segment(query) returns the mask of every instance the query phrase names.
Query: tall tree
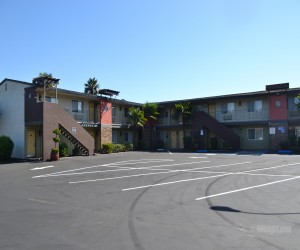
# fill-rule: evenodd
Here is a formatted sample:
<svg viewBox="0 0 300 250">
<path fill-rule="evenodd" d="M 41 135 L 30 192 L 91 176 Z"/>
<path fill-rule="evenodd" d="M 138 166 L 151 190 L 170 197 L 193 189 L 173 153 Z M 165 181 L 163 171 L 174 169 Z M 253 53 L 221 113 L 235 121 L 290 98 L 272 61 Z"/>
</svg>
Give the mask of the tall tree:
<svg viewBox="0 0 300 250">
<path fill-rule="evenodd" d="M 128 120 L 129 124 L 133 126 L 134 130 L 133 135 L 133 140 L 135 148 L 137 147 L 137 143 L 136 134 L 139 127 L 144 127 L 144 126 L 147 121 L 147 120 L 144 115 L 144 111 L 139 108 L 131 107 L 130 107 L 128 111 Z"/>
<path fill-rule="evenodd" d="M 185 103 L 181 103 L 175 104 L 176 117 L 179 119 L 181 118 L 182 119 L 183 137 L 184 144 L 185 144 L 186 134 L 186 125 L 190 118 L 191 118 L 192 114 L 192 108 L 190 104 L 190 102 L 183 102 Z"/>
<path fill-rule="evenodd" d="M 99 84 L 97 83 L 98 81 L 94 76 L 93 78 L 89 78 L 87 82 L 86 82 L 84 86 L 85 86 L 84 93 L 86 93 L 96 95 L 98 92 L 99 88 Z"/>
<path fill-rule="evenodd" d="M 150 103 L 146 102 L 148 103 L 144 104 L 142 108 L 143 108 L 145 117 L 147 119 L 149 127 L 149 136 L 150 148 L 154 147 L 153 146 L 153 132 L 155 125 L 155 123 L 157 119 L 159 114 L 158 109 L 158 104 L 154 103 Z"/>
</svg>

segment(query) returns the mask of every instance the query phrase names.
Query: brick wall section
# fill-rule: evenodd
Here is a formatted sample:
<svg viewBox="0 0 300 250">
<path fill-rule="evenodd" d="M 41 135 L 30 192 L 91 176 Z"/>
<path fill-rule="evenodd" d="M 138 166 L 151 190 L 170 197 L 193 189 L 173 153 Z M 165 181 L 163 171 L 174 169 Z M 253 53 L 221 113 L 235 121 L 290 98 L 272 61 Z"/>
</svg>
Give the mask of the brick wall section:
<svg viewBox="0 0 300 250">
<path fill-rule="evenodd" d="M 112 130 L 111 126 L 103 126 L 102 124 L 101 129 L 101 148 L 103 144 L 108 143 L 112 143 Z"/>
<path fill-rule="evenodd" d="M 280 149 L 280 143 L 288 140 L 288 126 L 287 122 L 279 122 L 275 123 L 270 123 L 270 127 L 276 128 L 275 129 L 275 134 L 270 134 L 270 144 L 269 146 L 271 150 L 276 150 Z"/>
</svg>

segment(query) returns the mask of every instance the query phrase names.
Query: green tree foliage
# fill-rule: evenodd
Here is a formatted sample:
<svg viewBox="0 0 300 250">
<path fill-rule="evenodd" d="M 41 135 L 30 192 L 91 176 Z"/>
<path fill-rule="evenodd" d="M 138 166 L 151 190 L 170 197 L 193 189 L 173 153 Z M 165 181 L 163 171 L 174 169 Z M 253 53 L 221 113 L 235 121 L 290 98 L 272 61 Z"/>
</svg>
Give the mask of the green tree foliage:
<svg viewBox="0 0 300 250">
<path fill-rule="evenodd" d="M 136 137 L 136 135 L 138 127 L 144 127 L 144 126 L 147 121 L 147 120 L 144 115 L 144 111 L 143 110 L 139 108 L 131 107 L 128 111 L 128 121 L 131 126 L 133 126 L 134 129 L 133 136 L 134 145 L 137 146 Z"/>
<path fill-rule="evenodd" d="M 64 157 L 68 156 L 68 145 L 65 143 L 60 143 L 59 146 L 59 155 L 60 157 Z"/>
<path fill-rule="evenodd" d="M 93 78 L 89 78 L 88 81 L 83 85 L 85 86 L 84 93 L 93 94 L 93 95 L 97 95 L 97 94 L 99 90 L 99 86 L 98 81 L 95 77 Z"/>
<path fill-rule="evenodd" d="M 143 109 L 145 117 L 148 121 L 149 129 L 149 138 L 150 148 L 154 147 L 153 138 L 153 132 L 155 132 L 154 130 L 155 122 L 157 119 L 159 114 L 158 109 L 158 104 L 154 103 L 148 103 L 148 102 L 142 106 Z"/>
<path fill-rule="evenodd" d="M 55 148 L 52 148 L 52 152 L 59 152 L 59 148 L 57 148 L 56 144 L 60 142 L 59 134 L 60 136 L 61 132 L 58 128 L 56 128 L 53 130 L 53 134 L 56 136 L 53 138 L 53 140 L 55 144 Z"/>
<path fill-rule="evenodd" d="M 183 136 L 184 145 L 186 146 L 186 144 L 187 140 L 185 139 L 186 133 L 186 125 L 187 123 L 190 119 L 192 115 L 192 108 L 190 104 L 190 102 L 183 102 L 185 103 L 181 103 L 175 104 L 176 117 L 179 119 L 181 116 L 182 120 Z"/>
<path fill-rule="evenodd" d="M 0 135 L 0 160 L 9 160 L 11 157 L 13 151 L 14 145 L 14 144 L 10 137 L 2 135 L 1 137 Z"/>
<path fill-rule="evenodd" d="M 53 78 L 52 73 L 42 72 L 40 72 L 39 75 L 39 77 L 46 77 Z"/>
<path fill-rule="evenodd" d="M 144 115 L 144 111 L 142 109 L 133 107 L 130 107 L 128 111 L 128 120 L 129 124 L 136 128 L 137 127 L 143 127 L 147 121 L 147 120 Z"/>
<path fill-rule="evenodd" d="M 156 120 L 157 120 L 158 114 L 159 116 L 158 108 L 158 104 L 154 103 L 150 103 L 146 102 L 148 103 L 144 104 L 142 108 L 143 108 L 145 118 L 149 120 L 149 119 Z"/>
<path fill-rule="evenodd" d="M 190 104 L 190 102 L 185 102 L 183 103 L 175 104 L 175 109 L 177 118 L 182 117 L 182 121 L 183 125 L 186 125 L 187 121 L 191 118 L 192 112 L 192 108 Z"/>
</svg>

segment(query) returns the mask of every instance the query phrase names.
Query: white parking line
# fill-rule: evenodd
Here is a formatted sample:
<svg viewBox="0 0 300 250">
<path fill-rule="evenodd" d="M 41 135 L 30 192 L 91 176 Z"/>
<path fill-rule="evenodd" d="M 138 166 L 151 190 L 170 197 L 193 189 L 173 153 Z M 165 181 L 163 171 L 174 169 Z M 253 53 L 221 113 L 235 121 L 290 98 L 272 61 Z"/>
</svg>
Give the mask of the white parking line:
<svg viewBox="0 0 300 250">
<path fill-rule="evenodd" d="M 89 169 L 93 168 L 106 167 L 114 167 L 121 168 L 131 169 L 128 167 L 114 166 L 117 165 L 122 164 L 127 165 L 138 164 L 151 163 L 156 162 L 175 161 L 172 159 L 142 159 L 140 160 L 134 160 L 124 161 L 106 164 L 92 166 L 74 169 L 57 172 L 47 174 L 38 176 L 34 176 L 31 178 L 37 178 L 46 177 L 53 176 L 57 176 L 64 173 L 76 172 L 77 171 Z M 102 170 L 105 171 L 118 171 L 116 170 Z M 99 171 L 97 172 L 101 172 L 103 171 Z"/>
<path fill-rule="evenodd" d="M 199 180 L 204 179 L 212 178 L 230 175 L 241 174 L 249 174 L 249 172 L 259 171 L 266 170 L 283 167 L 296 165 L 300 165 L 300 163 L 296 163 L 292 164 L 289 164 L 277 166 L 273 167 L 263 168 L 252 170 L 237 172 L 233 172 L 217 175 L 210 176 L 206 177 L 202 177 L 190 179 L 185 179 L 172 182 L 161 183 L 153 184 L 142 186 L 135 187 L 131 188 L 122 189 L 122 191 L 126 191 L 144 188 L 159 186 L 166 185 L 183 182 Z M 209 168 L 213 168 L 211 167 L 206 167 L 202 168 L 199 169 Z M 294 178 L 298 178 L 298 176 L 296 177 L 292 177 Z M 218 166 L 212 166 L 215 167 L 220 167 Z M 234 164 L 229 164 L 232 165 Z M 241 164 L 240 162 L 239 164 Z M 236 165 L 238 165 L 237 163 Z"/>
<path fill-rule="evenodd" d="M 296 176 L 296 177 L 286 179 L 272 182 L 269 182 L 264 184 L 252 186 L 240 189 L 230 191 L 216 194 L 211 195 L 202 197 L 201 197 L 194 200 L 198 200 L 197 201 L 210 198 L 224 195 L 234 193 L 243 191 L 247 190 L 261 187 L 275 184 L 284 182 L 293 180 L 298 179 L 300 178 L 300 176 Z"/>
<path fill-rule="evenodd" d="M 97 173 L 116 172 L 120 171 L 139 170 L 155 170 L 151 168 L 170 167 L 177 166 L 194 164 L 198 164 L 204 162 L 208 162 L 206 161 L 197 161 L 199 162 L 194 162 L 182 163 L 165 165 L 153 166 L 137 168 L 132 168 L 124 169 L 126 168 L 117 169 L 101 170 L 97 171 L 85 172 L 77 172 L 76 174 L 75 170 L 73 170 L 57 172 L 43 175 L 35 176 L 31 177 L 34 178 L 43 178 L 50 177 L 65 176 L 80 175 Z M 79 169 L 76 170 L 78 170 L 85 169 L 83 168 Z M 90 167 L 89 167 L 87 168 L 92 168 Z"/>
<path fill-rule="evenodd" d="M 37 170 L 41 170 L 49 168 L 53 168 L 55 166 L 46 166 L 42 167 L 37 167 L 29 170 L 33 170 L 33 171 Z"/>
<path fill-rule="evenodd" d="M 190 179 L 186 179 L 170 182 L 160 183 L 148 185 L 136 187 L 130 188 L 122 189 L 122 191 L 126 191 L 139 189 L 144 188 L 159 186 L 167 185 L 177 183 L 187 182 L 190 181 L 206 179 L 219 177 L 229 175 L 231 175 L 231 173 L 227 174 L 223 174 L 211 176 L 205 177 L 194 178 Z"/>
<path fill-rule="evenodd" d="M 218 173 L 235 174 L 233 173 L 223 172 L 205 171 L 201 171 L 201 169 L 213 168 L 217 168 L 221 167 L 228 166 L 238 165 L 252 163 L 250 162 L 245 162 L 241 163 L 237 163 L 224 165 L 220 165 L 214 166 L 204 167 L 189 169 L 177 170 L 159 169 L 155 169 L 150 167 L 148 168 L 136 168 L 136 170 L 168 170 L 165 172 L 149 173 L 145 174 L 141 174 L 125 176 L 114 177 L 95 179 L 91 179 L 82 181 L 70 182 L 68 183 L 72 184 L 76 183 L 93 182 L 107 180 L 119 179 L 126 178 L 142 176 L 150 175 L 161 174 L 177 172 L 193 172 L 212 173 Z M 210 161 L 202 161 L 200 162 L 196 162 L 199 163 L 206 163 Z M 172 164 L 168 166 L 173 166 L 178 164 Z M 181 165 L 186 164 L 188 163 L 183 163 L 178 165 Z M 92 173 L 97 172 L 99 171 L 95 171 L 93 172 L 89 172 Z M 50 176 L 45 176 L 48 177 L 52 177 Z M 156 167 L 158 166 L 153 166 Z"/>
<path fill-rule="evenodd" d="M 206 158 L 208 157 L 195 156 L 193 157 L 188 157 L 194 159 L 202 158 Z"/>
</svg>

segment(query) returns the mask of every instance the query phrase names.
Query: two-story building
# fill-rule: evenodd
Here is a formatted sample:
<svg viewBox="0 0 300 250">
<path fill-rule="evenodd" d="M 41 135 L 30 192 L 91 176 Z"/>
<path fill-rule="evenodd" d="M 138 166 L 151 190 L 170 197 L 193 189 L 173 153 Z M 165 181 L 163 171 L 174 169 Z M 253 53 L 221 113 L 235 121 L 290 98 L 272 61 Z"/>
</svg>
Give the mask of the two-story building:
<svg viewBox="0 0 300 250">
<path fill-rule="evenodd" d="M 191 99 L 185 99 L 158 103 L 159 118 L 152 124 L 148 123 L 138 131 L 138 141 L 143 143 L 145 149 L 155 148 L 182 149 L 226 149 L 249 150 L 277 150 L 287 145 L 299 148 L 300 124 L 300 112 L 297 105 L 300 88 L 289 88 L 289 83 L 281 84 L 267 85 L 265 90 L 255 92 Z M 50 159 L 50 151 L 54 146 L 52 130 L 57 127 L 62 131 L 61 140 L 68 145 L 70 155 L 74 154 L 74 150 L 81 155 L 91 155 L 100 151 L 104 143 L 132 143 L 135 132 L 128 122 L 129 108 L 134 107 L 142 108 L 142 104 L 111 98 L 119 93 L 111 90 L 101 90 L 100 96 L 76 92 L 57 88 L 57 84 L 52 84 L 46 87 L 38 81 L 54 79 L 36 79 L 31 83 L 8 79 L 4 79 L 0 84 L 0 134 L 10 136 L 15 145 L 12 157 L 21 158 L 33 157 L 45 160 Z M 175 105 L 179 103 L 189 103 L 192 111 L 189 119 L 184 123 L 181 115 L 176 114 Z"/>
<path fill-rule="evenodd" d="M 256 150 L 276 150 L 293 137 L 297 140 L 299 136 L 300 116 L 297 105 L 300 88 L 296 88 L 290 89 L 288 84 L 281 84 L 267 85 L 265 91 L 229 95 L 212 97 L 163 102 L 159 103 L 160 113 L 156 128 L 157 134 L 157 139 L 161 140 L 166 148 L 184 148 L 184 137 L 190 140 L 190 148 L 201 149 L 229 149 Z M 192 109 L 191 118 L 184 130 L 182 122 L 175 113 L 175 103 L 189 102 Z"/>
<path fill-rule="evenodd" d="M 57 88 L 55 84 L 55 79 L 48 87 L 44 86 L 44 81 L 53 81 L 51 78 L 35 78 L 33 83 L 29 83 L 10 79 L 4 79 L 0 84 L 0 134 L 10 136 L 15 145 L 12 157 L 19 158 L 41 158 L 45 160 L 49 159 L 51 150 L 54 146 L 52 129 L 57 128 L 61 129 L 61 141 L 67 143 L 70 155 L 76 153 L 82 155 L 90 155 L 101 151 L 101 144 L 111 142 L 112 132 L 112 107 L 111 96 L 119 93 L 111 90 L 101 90 L 100 96 L 76 92 Z"/>
</svg>

